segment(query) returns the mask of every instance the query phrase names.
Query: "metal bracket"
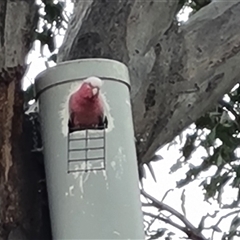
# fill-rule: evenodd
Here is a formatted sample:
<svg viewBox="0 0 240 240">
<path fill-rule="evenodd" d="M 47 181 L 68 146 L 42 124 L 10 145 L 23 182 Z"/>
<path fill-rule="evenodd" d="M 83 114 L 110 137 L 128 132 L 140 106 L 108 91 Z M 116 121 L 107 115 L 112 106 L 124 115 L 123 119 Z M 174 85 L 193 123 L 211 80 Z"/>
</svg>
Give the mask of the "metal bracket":
<svg viewBox="0 0 240 240">
<path fill-rule="evenodd" d="M 68 144 L 67 148 L 68 150 L 68 160 L 67 171 L 68 173 L 85 171 L 85 172 L 97 170 L 105 170 L 106 166 L 105 152 L 106 138 L 106 129 L 98 130 L 100 129 L 94 129 L 94 131 L 88 129 L 82 130 L 81 128 L 82 137 L 76 137 L 76 129 L 73 133 L 69 131 L 68 136 Z"/>
</svg>

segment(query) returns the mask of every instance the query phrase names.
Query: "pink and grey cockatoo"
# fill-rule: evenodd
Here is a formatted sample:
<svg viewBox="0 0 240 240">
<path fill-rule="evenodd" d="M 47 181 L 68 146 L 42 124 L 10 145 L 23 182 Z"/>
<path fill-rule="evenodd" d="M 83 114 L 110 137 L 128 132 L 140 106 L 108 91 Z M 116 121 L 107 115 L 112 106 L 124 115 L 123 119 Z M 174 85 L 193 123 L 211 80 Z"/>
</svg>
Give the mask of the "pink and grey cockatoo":
<svg viewBox="0 0 240 240">
<path fill-rule="evenodd" d="M 69 132 L 75 131 L 74 129 L 80 130 L 91 129 L 102 129 L 106 128 L 108 123 L 104 111 L 104 105 L 100 89 L 102 85 L 102 80 L 97 77 L 90 77 L 85 79 L 78 90 L 71 95 L 69 101 Z"/>
</svg>

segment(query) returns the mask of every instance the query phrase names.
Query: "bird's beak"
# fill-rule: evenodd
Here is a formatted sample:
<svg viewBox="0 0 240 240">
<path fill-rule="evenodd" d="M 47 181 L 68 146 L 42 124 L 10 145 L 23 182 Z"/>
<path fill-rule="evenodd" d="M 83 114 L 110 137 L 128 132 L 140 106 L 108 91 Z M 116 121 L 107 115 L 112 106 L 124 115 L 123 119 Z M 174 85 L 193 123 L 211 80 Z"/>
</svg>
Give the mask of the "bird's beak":
<svg viewBox="0 0 240 240">
<path fill-rule="evenodd" d="M 95 87 L 93 89 L 92 87 L 92 92 L 93 96 L 97 95 L 99 91 L 99 88 Z"/>
</svg>

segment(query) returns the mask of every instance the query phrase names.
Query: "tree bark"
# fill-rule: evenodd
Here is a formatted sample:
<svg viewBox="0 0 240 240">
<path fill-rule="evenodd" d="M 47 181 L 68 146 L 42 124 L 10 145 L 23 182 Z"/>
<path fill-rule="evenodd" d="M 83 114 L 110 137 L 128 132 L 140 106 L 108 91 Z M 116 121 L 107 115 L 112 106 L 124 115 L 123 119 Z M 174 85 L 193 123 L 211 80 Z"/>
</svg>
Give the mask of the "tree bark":
<svg viewBox="0 0 240 240">
<path fill-rule="evenodd" d="M 238 82 L 240 74 L 240 51 L 240 17 L 239 13 L 240 7 L 240 1 L 224 2 L 215 1 L 205 7 L 191 17 L 189 21 L 180 27 L 174 19 L 177 7 L 177 1 L 168 1 L 162 2 L 157 0 L 147 1 L 114 1 L 92 0 L 87 2 L 80 1 L 76 3 L 75 11 L 66 35 L 65 40 L 60 50 L 58 58 L 58 62 L 74 59 L 96 57 L 110 58 L 121 61 L 129 67 L 132 89 L 131 93 L 138 158 L 139 162 L 146 163 L 150 161 L 157 149 L 170 141 L 185 128 L 213 106 L 216 102 Z"/>
<path fill-rule="evenodd" d="M 30 152 L 30 135 L 23 135 L 23 127 L 26 131 L 28 126 L 23 126 L 24 117 L 23 112 L 23 93 L 21 90 L 21 83 L 25 70 L 25 58 L 32 45 L 34 33 L 38 21 L 37 8 L 34 1 L 30 0 L 20 0 L 16 1 L 8 0 L 1 0 L 0 3 L 0 210 L 0 239 L 37 239 L 32 237 L 39 229 L 40 210 L 38 210 L 39 205 L 38 188 L 37 183 L 39 176 L 36 175 L 35 165 Z"/>
</svg>

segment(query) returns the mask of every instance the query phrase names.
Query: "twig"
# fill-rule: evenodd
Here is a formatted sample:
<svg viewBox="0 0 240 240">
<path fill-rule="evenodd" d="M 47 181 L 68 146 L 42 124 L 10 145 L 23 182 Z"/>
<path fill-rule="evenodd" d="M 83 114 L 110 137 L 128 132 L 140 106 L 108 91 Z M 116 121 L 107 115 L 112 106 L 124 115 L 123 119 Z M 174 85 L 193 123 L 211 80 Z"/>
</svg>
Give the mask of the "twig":
<svg viewBox="0 0 240 240">
<path fill-rule="evenodd" d="M 240 210 L 236 210 L 236 211 L 231 212 L 221 217 L 215 225 L 211 225 L 210 227 L 204 228 L 205 230 L 212 229 L 215 227 L 216 227 L 220 224 L 222 220 L 234 214 L 240 213 Z"/>
<path fill-rule="evenodd" d="M 159 215 L 155 215 L 151 213 L 145 212 L 143 210 L 143 214 L 150 217 L 154 218 L 155 221 L 157 219 L 162 221 L 173 226 L 174 227 L 186 233 L 187 229 L 185 227 L 181 226 L 178 224 L 173 222 L 172 220 L 160 217 Z"/>
<path fill-rule="evenodd" d="M 207 240 L 199 231 L 199 230 L 190 223 L 185 217 L 185 216 L 180 213 L 174 209 L 167 205 L 159 201 L 147 193 L 143 190 L 141 190 L 142 195 L 152 201 L 152 205 L 159 209 L 160 210 L 164 210 L 169 212 L 172 214 L 184 223 L 185 227 L 183 227 L 173 222 L 169 219 L 162 218 L 161 217 L 157 217 L 158 219 L 161 218 L 162 221 L 163 221 L 174 226 L 185 233 L 190 239 L 195 240 Z M 152 215 L 155 217 L 157 216 L 156 215 Z M 150 212 L 148 215 L 149 216 Z"/>
<path fill-rule="evenodd" d="M 164 195 L 161 201 L 162 203 L 164 201 L 167 196 L 169 192 L 173 191 L 173 189 L 169 189 Z"/>
<path fill-rule="evenodd" d="M 216 217 L 216 216 L 219 212 L 219 210 L 217 210 L 212 214 L 207 213 L 205 216 L 203 216 L 198 226 L 198 229 L 201 231 L 206 228 L 204 228 L 204 223 L 207 218 L 209 217 L 213 218 Z"/>
</svg>

